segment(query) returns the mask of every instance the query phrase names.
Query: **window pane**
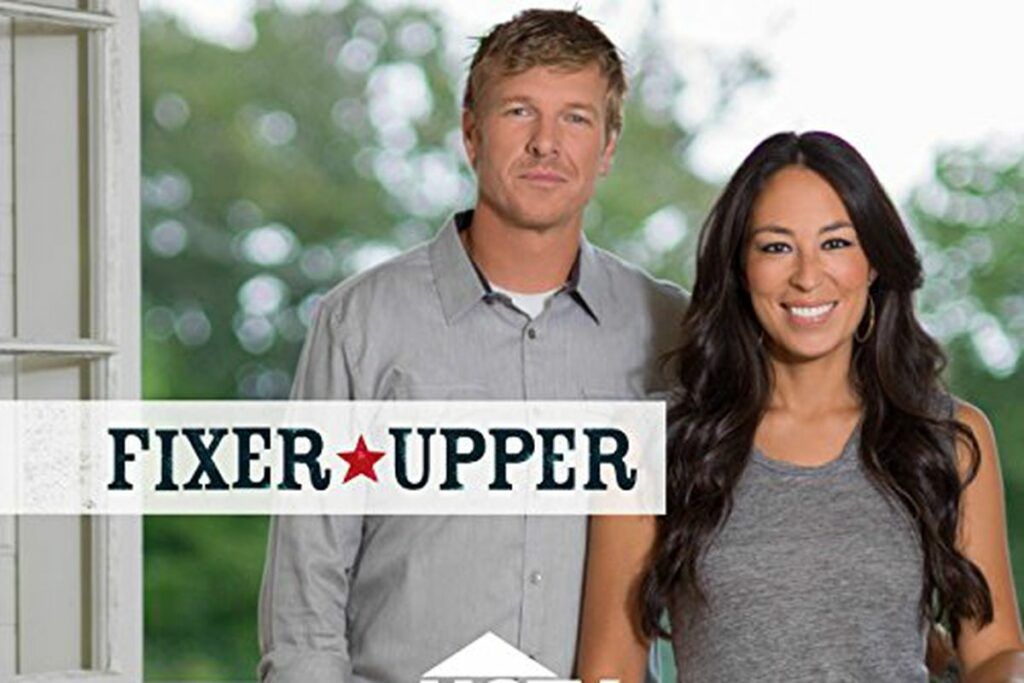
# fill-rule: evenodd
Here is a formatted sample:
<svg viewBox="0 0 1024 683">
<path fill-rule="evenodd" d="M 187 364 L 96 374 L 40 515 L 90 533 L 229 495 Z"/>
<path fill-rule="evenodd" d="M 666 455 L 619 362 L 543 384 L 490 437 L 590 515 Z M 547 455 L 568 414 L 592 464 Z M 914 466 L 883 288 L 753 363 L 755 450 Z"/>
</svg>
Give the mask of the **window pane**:
<svg viewBox="0 0 1024 683">
<path fill-rule="evenodd" d="M 16 658 L 16 591 L 15 568 L 15 517 L 0 517 L 0 680 L 9 680 L 15 672 Z"/>
<path fill-rule="evenodd" d="M 86 519 L 69 516 L 53 516 L 37 517 L 22 516 L 17 519 L 18 557 L 18 625 L 19 673 L 24 674 L 88 668 L 87 615 L 88 580 L 87 559 L 88 534 L 84 528 Z"/>
<path fill-rule="evenodd" d="M 11 38 L 12 22 L 7 19 L 0 19 L 0 338 L 12 337 L 14 333 L 14 244 L 13 221 L 13 138 L 12 94 L 12 43 Z M 14 382 L 13 378 L 14 362 L 12 358 L 0 356 L 0 400 L 14 398 Z"/>
<path fill-rule="evenodd" d="M 40 22 L 15 20 L 13 47 L 14 169 L 16 330 L 18 337 L 57 340 L 89 336 L 85 309 L 89 298 L 85 266 L 88 262 L 87 87 L 85 79 L 87 33 Z M 74 373 L 68 373 L 69 383 L 78 383 Z M 71 397 L 78 395 L 77 389 L 61 395 Z"/>
</svg>

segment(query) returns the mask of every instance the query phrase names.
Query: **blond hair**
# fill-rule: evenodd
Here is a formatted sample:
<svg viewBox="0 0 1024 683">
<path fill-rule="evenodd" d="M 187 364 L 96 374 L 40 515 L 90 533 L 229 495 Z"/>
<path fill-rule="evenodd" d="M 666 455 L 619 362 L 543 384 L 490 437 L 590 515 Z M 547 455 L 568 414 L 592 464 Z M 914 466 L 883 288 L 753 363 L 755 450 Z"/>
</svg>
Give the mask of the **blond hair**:
<svg viewBox="0 0 1024 683">
<path fill-rule="evenodd" d="M 489 33 L 481 38 L 472 60 L 463 100 L 463 108 L 474 112 L 489 81 L 495 74 L 504 76 L 520 74 L 536 66 L 542 66 L 578 70 L 596 64 L 608 83 L 605 102 L 606 116 L 605 135 L 617 134 L 621 131 L 623 120 L 623 102 L 627 87 L 622 58 L 617 48 L 596 25 L 575 10 L 530 9 L 519 13 L 510 20 L 493 27 Z"/>
</svg>

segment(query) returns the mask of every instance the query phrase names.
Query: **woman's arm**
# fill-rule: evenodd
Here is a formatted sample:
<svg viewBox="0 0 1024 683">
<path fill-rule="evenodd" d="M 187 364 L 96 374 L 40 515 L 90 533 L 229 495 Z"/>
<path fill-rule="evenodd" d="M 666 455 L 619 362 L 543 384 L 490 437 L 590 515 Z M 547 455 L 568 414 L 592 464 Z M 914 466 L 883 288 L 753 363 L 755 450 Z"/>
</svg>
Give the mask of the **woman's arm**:
<svg viewBox="0 0 1024 683">
<path fill-rule="evenodd" d="M 957 418 L 971 429 L 979 445 L 981 458 L 977 476 L 964 493 L 962 504 L 961 551 L 982 570 L 990 589 L 994 611 L 994 621 L 979 630 L 973 622 L 963 622 L 958 645 L 958 655 L 964 670 L 966 683 L 988 683 L 1024 681 L 1024 648 L 1008 553 L 1003 488 L 993 430 L 985 415 L 973 405 L 959 403 Z M 959 456 L 962 462 L 967 462 L 968 453 L 961 443 Z"/>
<path fill-rule="evenodd" d="M 641 683 L 644 679 L 649 642 L 643 635 L 640 626 L 640 583 L 655 541 L 656 530 L 655 519 L 649 516 L 593 516 L 589 522 L 587 561 L 581 630 L 577 659 L 577 677 L 585 683 L 597 683 L 602 679 L 618 679 L 623 683 Z"/>
</svg>

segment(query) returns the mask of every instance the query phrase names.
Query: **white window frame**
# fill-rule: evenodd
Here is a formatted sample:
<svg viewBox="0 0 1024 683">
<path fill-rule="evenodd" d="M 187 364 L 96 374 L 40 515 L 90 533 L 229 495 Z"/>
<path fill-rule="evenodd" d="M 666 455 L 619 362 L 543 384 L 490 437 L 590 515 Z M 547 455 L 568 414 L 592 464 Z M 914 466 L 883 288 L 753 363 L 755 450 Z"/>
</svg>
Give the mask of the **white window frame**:
<svg viewBox="0 0 1024 683">
<path fill-rule="evenodd" d="M 139 12 L 137 0 L 91 0 L 89 11 L 50 7 L 31 2 L 0 0 L 0 16 L 50 22 L 89 31 L 88 102 L 90 125 L 88 146 L 90 206 L 91 336 L 85 339 L 0 339 L 0 355 L 44 354 L 91 360 L 93 399 L 139 399 L 141 390 L 140 333 L 140 308 L 141 304 L 139 175 L 140 171 L 139 88 Z M 14 676 L 15 683 L 54 683 L 92 681 L 107 683 L 139 682 L 143 679 L 142 558 L 142 525 L 140 517 L 95 516 L 91 528 L 90 669 Z"/>
</svg>

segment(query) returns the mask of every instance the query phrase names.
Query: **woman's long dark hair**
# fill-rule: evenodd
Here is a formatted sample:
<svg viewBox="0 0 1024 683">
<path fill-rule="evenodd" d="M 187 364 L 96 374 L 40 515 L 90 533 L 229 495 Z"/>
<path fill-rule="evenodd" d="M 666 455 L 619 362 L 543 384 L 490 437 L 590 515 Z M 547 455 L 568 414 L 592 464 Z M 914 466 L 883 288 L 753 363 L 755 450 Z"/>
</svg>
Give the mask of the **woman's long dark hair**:
<svg viewBox="0 0 1024 683">
<path fill-rule="evenodd" d="M 878 274 L 869 291 L 876 309 L 874 330 L 863 343 L 856 343 L 850 375 L 863 407 L 859 456 L 872 483 L 889 498 L 902 504 L 916 523 L 924 560 L 924 583 L 920 607 L 921 620 L 949 623 L 956 640 L 961 619 L 970 618 L 982 625 L 992 620 L 991 595 L 981 571 L 956 548 L 961 494 L 979 467 L 980 451 L 969 427 L 941 412 L 935 398 L 945 393 L 940 377 L 946 361 L 940 346 L 922 329 L 914 314 L 912 294 L 923 283 L 919 257 L 895 208 L 864 158 L 843 139 L 824 132 L 775 134 L 758 145 L 731 178 L 703 226 L 699 242 L 696 277 L 677 360 L 679 388 L 668 417 L 670 440 L 667 470 L 667 515 L 659 520 L 658 545 L 640 589 L 644 631 L 650 636 L 667 634 L 659 621 L 665 609 L 677 604 L 700 608 L 705 602 L 699 574 L 700 563 L 714 535 L 730 514 L 734 488 L 750 457 L 756 429 L 767 408 L 772 389 L 771 368 L 758 336 L 762 333 L 744 285 L 744 258 L 753 206 L 768 178 L 782 167 L 800 164 L 824 178 L 842 199 L 868 260 Z M 971 455 L 966 481 L 962 480 L 950 444 L 965 442 Z"/>
</svg>

